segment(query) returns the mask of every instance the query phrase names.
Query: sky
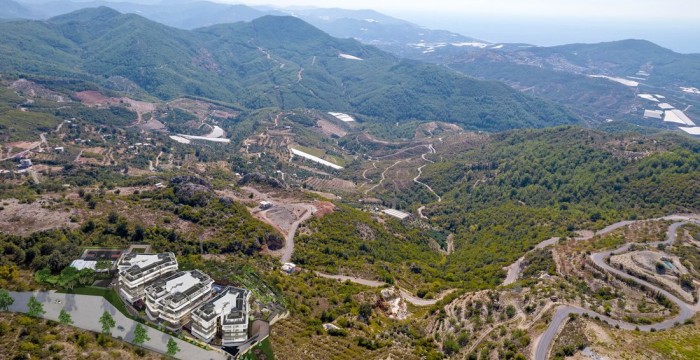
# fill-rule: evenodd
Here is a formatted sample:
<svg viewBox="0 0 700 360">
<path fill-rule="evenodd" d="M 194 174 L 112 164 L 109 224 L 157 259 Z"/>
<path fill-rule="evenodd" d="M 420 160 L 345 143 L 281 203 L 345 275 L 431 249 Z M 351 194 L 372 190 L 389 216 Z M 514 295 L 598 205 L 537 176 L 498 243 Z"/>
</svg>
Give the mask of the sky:
<svg viewBox="0 0 700 360">
<path fill-rule="evenodd" d="M 433 0 L 427 1 L 391 0 L 214 0 L 219 2 L 242 3 L 249 5 L 270 5 L 278 7 L 300 6 L 335 7 L 350 9 L 371 9 L 433 29 L 444 29 L 491 42 L 519 42 L 545 46 L 582 42 L 589 43 L 633 38 L 649 40 L 676 51 L 686 53 L 700 53 L 700 0 L 461 0 Z"/>
<path fill-rule="evenodd" d="M 700 1 L 694 0 L 461 0 L 442 0 L 420 1 L 394 0 L 248 0 L 241 1 L 228 0 L 218 0 L 224 2 L 236 3 L 240 2 L 253 5 L 298 6 L 337 7 L 349 9 L 371 9 L 387 12 L 422 12 L 426 14 L 446 13 L 468 15 L 490 15 L 544 17 L 567 17 L 606 18 L 622 20 L 644 20 L 657 19 L 700 20 Z"/>
</svg>

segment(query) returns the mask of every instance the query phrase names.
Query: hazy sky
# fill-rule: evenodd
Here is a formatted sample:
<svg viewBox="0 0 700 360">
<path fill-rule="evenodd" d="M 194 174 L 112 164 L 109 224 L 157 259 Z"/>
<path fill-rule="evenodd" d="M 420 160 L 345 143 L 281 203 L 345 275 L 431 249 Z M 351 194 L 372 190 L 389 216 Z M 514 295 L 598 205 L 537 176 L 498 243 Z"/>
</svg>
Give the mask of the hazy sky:
<svg viewBox="0 0 700 360">
<path fill-rule="evenodd" d="M 700 20 L 700 1 L 696 0 L 461 0 L 433 0 L 429 1 L 385 0 L 246 0 L 242 1 L 228 0 L 217 0 L 222 2 L 239 3 L 255 5 L 292 6 L 301 6 L 310 5 L 320 7 L 337 7 L 351 9 L 371 9 L 388 12 L 412 12 L 421 11 L 427 14 L 434 13 L 458 13 L 468 15 L 480 14 L 489 15 L 552 17 L 563 17 L 614 18 L 622 20 L 662 19 L 680 19 L 684 20 L 695 19 Z"/>
<path fill-rule="evenodd" d="M 492 42 L 518 42 L 546 46 L 579 42 L 590 43 L 634 38 L 648 40 L 679 52 L 690 53 L 700 53 L 700 0 L 457 0 L 237 0 L 212 0 L 214 1 L 252 5 L 271 5 L 276 7 L 313 6 L 325 8 L 334 7 L 349 9 L 371 9 L 430 28 L 448 30 Z"/>
</svg>

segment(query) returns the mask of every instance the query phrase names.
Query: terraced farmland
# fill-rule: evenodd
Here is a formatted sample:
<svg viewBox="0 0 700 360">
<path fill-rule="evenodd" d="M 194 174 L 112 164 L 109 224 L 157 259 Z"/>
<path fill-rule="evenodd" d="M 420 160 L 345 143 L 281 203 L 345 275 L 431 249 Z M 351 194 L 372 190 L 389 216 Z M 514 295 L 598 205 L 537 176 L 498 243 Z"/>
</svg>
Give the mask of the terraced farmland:
<svg viewBox="0 0 700 360">
<path fill-rule="evenodd" d="M 308 187 L 315 190 L 328 191 L 338 191 L 350 193 L 354 193 L 357 189 L 355 184 L 350 181 L 334 178 L 329 180 L 325 179 L 315 178 L 309 178 L 305 183 Z"/>
</svg>

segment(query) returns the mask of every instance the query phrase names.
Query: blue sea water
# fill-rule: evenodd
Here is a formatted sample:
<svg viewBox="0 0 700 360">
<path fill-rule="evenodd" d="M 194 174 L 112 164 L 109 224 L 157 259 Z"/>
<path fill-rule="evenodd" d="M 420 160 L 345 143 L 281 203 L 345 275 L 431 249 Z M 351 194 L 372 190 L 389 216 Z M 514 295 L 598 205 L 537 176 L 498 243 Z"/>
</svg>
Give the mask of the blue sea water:
<svg viewBox="0 0 700 360">
<path fill-rule="evenodd" d="M 423 14 L 402 13 L 396 15 L 415 23 L 429 28 L 449 30 L 460 34 L 495 43 L 503 42 L 510 43 L 525 43 L 542 46 L 550 46 L 577 43 L 593 43 L 629 39 L 640 39 L 647 40 L 680 53 L 700 53 L 700 22 L 687 21 L 653 20 L 638 21 L 607 19 L 568 19 L 501 17 L 447 14 L 430 16 Z"/>
</svg>

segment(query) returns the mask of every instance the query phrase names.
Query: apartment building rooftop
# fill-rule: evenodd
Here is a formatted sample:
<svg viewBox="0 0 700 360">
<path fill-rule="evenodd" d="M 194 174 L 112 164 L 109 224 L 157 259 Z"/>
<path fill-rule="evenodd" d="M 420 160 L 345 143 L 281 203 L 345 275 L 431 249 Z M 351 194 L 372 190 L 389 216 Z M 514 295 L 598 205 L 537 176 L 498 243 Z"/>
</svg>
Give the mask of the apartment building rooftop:
<svg viewBox="0 0 700 360">
<path fill-rule="evenodd" d="M 213 281 L 209 276 L 198 270 L 183 272 L 177 272 L 164 278 L 158 280 L 146 289 L 147 295 L 155 300 L 173 307 L 179 306 L 181 302 L 188 300 L 192 297 L 201 294 L 202 290 L 211 288 Z"/>
<path fill-rule="evenodd" d="M 133 280 L 144 276 L 144 275 L 161 267 L 173 265 L 173 264 L 177 266 L 177 261 L 173 253 L 151 254 L 132 254 L 125 254 L 119 261 L 117 266 L 121 273 L 128 279 Z"/>
<path fill-rule="evenodd" d="M 222 346 L 231 346 L 245 342 L 248 338 L 249 305 L 250 291 L 229 286 L 214 297 L 193 311 L 191 330 L 193 335 L 207 342 L 211 342 L 217 334 L 221 334 L 221 342 Z"/>
<path fill-rule="evenodd" d="M 231 287 L 227 287 L 215 297 L 203 305 L 195 311 L 196 315 L 205 321 L 209 321 L 217 317 L 222 315 L 222 325 L 243 324 L 246 320 L 244 314 L 247 310 L 247 306 L 248 290 Z"/>
</svg>

